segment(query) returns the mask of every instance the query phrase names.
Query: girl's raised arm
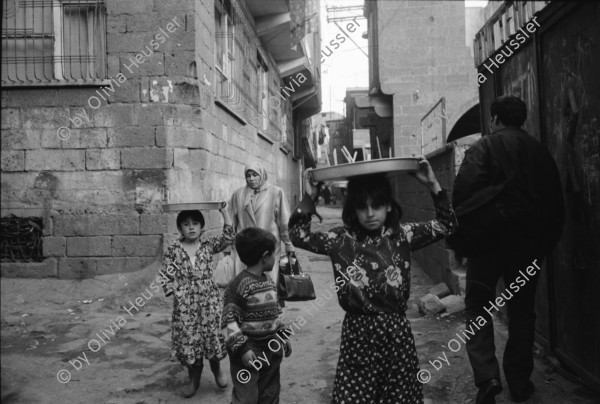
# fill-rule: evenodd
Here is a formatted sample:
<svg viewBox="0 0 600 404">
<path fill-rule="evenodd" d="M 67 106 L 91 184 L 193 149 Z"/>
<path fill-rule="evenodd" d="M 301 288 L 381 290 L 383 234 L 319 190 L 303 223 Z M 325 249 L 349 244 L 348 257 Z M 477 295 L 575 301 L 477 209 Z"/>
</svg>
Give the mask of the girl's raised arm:
<svg viewBox="0 0 600 404">
<path fill-rule="evenodd" d="M 234 226 L 229 212 L 227 202 L 222 202 L 222 206 L 219 210 L 222 216 L 224 221 L 224 225 Z"/>
<path fill-rule="evenodd" d="M 316 212 L 314 202 L 307 194 L 304 198 L 294 210 L 290 219 L 288 227 L 291 240 L 294 246 L 319 254 L 328 255 L 343 231 L 343 228 L 339 228 L 325 232 L 311 232 L 311 220 L 313 212 Z"/>
<path fill-rule="evenodd" d="M 237 231 L 239 225 L 238 208 L 236 202 L 236 192 L 233 193 L 231 200 L 229 204 L 228 211 L 228 212 L 232 220 L 232 225 L 233 229 Z"/>
<path fill-rule="evenodd" d="M 235 237 L 235 231 L 232 226 L 232 222 L 229 215 L 226 202 L 223 207 L 219 210 L 223 216 L 224 222 L 223 230 L 220 235 L 209 238 L 206 242 L 208 244 L 212 254 L 218 253 L 224 250 L 233 244 Z"/>
<path fill-rule="evenodd" d="M 429 163 L 423 156 L 419 156 L 420 158 L 418 170 L 410 174 L 428 188 L 433 198 L 436 214 L 436 218 L 428 222 L 401 224 L 412 250 L 416 250 L 450 235 L 456 230 L 457 224 L 457 220 L 446 191 L 441 188 Z"/>
<path fill-rule="evenodd" d="M 413 251 L 424 247 L 450 235 L 456 230 L 457 224 L 457 220 L 455 214 L 445 190 L 441 190 L 436 194 L 432 193 L 436 214 L 436 218 L 428 222 L 410 223 L 401 224 L 401 226 L 405 233 L 410 246 Z"/>
</svg>

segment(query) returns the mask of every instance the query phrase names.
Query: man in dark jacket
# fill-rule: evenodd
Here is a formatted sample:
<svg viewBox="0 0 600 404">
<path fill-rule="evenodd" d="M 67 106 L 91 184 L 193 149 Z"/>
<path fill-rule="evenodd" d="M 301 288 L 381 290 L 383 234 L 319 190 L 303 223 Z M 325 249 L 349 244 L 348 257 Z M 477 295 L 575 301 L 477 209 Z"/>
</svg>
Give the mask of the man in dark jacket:
<svg viewBox="0 0 600 404">
<path fill-rule="evenodd" d="M 466 304 L 467 330 L 475 331 L 466 344 L 478 392 L 476 404 L 495 403 L 495 396 L 502 391 L 499 366 L 495 354 L 494 333 L 491 315 L 506 303 L 509 319 L 509 336 L 504 353 L 503 367 L 506 380 L 513 399 L 518 402 L 526 401 L 535 389 L 530 379 L 533 369 L 533 353 L 535 314 L 534 307 L 536 286 L 541 263 L 559 239 L 564 221 L 564 210 L 562 188 L 556 163 L 546 148 L 520 128 L 526 120 L 527 108 L 523 101 L 513 96 L 501 96 L 491 103 L 490 139 L 481 138 L 468 150 L 455 181 L 453 192 L 453 204 L 459 217 L 459 230 L 461 211 L 471 210 L 490 200 L 499 200 L 509 192 L 522 194 L 528 202 L 531 213 L 516 222 L 520 224 L 503 233 L 503 229 L 498 229 L 503 236 L 495 241 L 484 253 L 468 255 L 465 306 Z M 496 298 L 496 284 L 502 275 L 506 289 Z M 504 206 L 507 211 L 519 211 L 520 206 Z M 513 172 L 507 174 L 502 166 Z M 496 150 L 500 145 L 504 150 Z"/>
</svg>

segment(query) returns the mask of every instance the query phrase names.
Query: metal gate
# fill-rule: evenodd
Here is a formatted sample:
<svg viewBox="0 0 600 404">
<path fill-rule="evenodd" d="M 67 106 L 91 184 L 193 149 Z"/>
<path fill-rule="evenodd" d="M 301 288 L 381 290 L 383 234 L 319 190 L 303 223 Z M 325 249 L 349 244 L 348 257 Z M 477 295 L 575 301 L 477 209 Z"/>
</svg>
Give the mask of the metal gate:
<svg viewBox="0 0 600 404">
<path fill-rule="evenodd" d="M 504 94 L 517 95 L 528 104 L 529 115 L 524 129 L 547 146 L 558 164 L 565 194 L 566 220 L 562 237 L 554 252 L 547 260 L 539 282 L 536 306 L 538 317 L 536 328 L 538 340 L 544 344 L 568 367 L 588 383 L 600 389 L 600 135 L 600 9 L 600 2 L 557 2 L 553 1 L 538 14 L 539 28 L 526 43 L 492 74 L 481 65 L 479 69 L 488 79 L 480 88 L 482 124 L 489 122 L 489 105 L 496 96 Z"/>
</svg>

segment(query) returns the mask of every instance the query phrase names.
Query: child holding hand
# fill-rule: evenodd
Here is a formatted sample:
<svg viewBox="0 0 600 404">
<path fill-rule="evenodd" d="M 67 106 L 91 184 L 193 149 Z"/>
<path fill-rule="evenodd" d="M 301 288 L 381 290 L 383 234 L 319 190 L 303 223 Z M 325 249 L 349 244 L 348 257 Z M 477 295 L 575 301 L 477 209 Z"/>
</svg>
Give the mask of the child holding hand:
<svg viewBox="0 0 600 404">
<path fill-rule="evenodd" d="M 230 360 L 230 367 L 233 384 L 232 404 L 278 404 L 280 391 L 280 366 L 284 352 L 286 357 L 291 354 L 291 345 L 285 331 L 275 283 L 265 272 L 271 271 L 275 263 L 275 255 L 277 239 L 271 233 L 256 227 L 249 227 L 238 233 L 235 240 L 235 247 L 240 259 L 247 267 L 230 282 L 225 293 L 222 325 Z"/>
<path fill-rule="evenodd" d="M 205 222 L 202 213 L 197 210 L 181 211 L 177 217 L 177 226 L 182 238 L 169 247 L 164 257 L 165 275 L 168 279 L 163 288 L 166 296 L 174 295 L 172 323 L 172 357 L 176 358 L 188 369 L 189 383 L 183 391 L 183 396 L 187 398 L 192 397 L 198 389 L 203 366 L 204 357 L 208 359 L 217 384 L 221 388 L 227 387 L 227 379 L 220 367 L 220 361 L 226 354 L 223 337 L 220 332 L 221 305 L 222 301 L 218 288 L 213 279 L 213 272 L 210 264 L 214 255 L 232 245 L 235 235 L 225 202 L 220 210 L 224 221 L 223 233 L 217 236 L 201 240 Z"/>
<path fill-rule="evenodd" d="M 304 199 L 294 210 L 289 223 L 290 238 L 295 246 L 320 254 L 329 255 L 332 261 L 335 281 L 331 286 L 337 292 L 339 304 L 346 312 L 343 324 L 339 359 L 333 389 L 333 403 L 340 404 L 385 403 L 394 404 L 423 402 L 422 388 L 417 376 L 419 365 L 413 335 L 405 313 L 410 292 L 410 276 L 411 252 L 449 235 L 455 230 L 457 222 L 446 192 L 442 190 L 427 160 L 421 157 L 418 171 L 411 174 L 427 187 L 432 195 L 436 213 L 435 220 L 418 223 L 400 223 L 402 212 L 392 193 L 392 189 L 386 177 L 381 174 L 351 177 L 348 184 L 348 192 L 342 215 L 345 226 L 325 232 L 310 232 L 311 213 L 315 212 L 314 200 L 317 188 L 306 178 Z"/>
</svg>

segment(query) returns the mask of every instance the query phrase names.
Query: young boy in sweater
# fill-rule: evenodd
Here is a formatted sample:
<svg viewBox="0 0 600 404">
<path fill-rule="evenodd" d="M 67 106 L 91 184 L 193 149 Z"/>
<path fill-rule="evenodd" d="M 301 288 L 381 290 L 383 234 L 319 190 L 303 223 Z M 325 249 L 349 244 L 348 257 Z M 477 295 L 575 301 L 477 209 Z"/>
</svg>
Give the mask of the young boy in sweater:
<svg viewBox="0 0 600 404">
<path fill-rule="evenodd" d="M 291 354 L 291 346 L 286 333 L 278 300 L 277 289 L 271 278 L 263 273 L 271 270 L 274 266 L 276 239 L 270 232 L 257 228 L 247 228 L 236 234 L 235 247 L 241 261 L 248 267 L 230 282 L 225 293 L 222 325 L 230 360 L 230 367 L 233 383 L 232 404 L 279 404 L 280 384 L 280 365 L 284 352 L 286 357 Z"/>
</svg>

